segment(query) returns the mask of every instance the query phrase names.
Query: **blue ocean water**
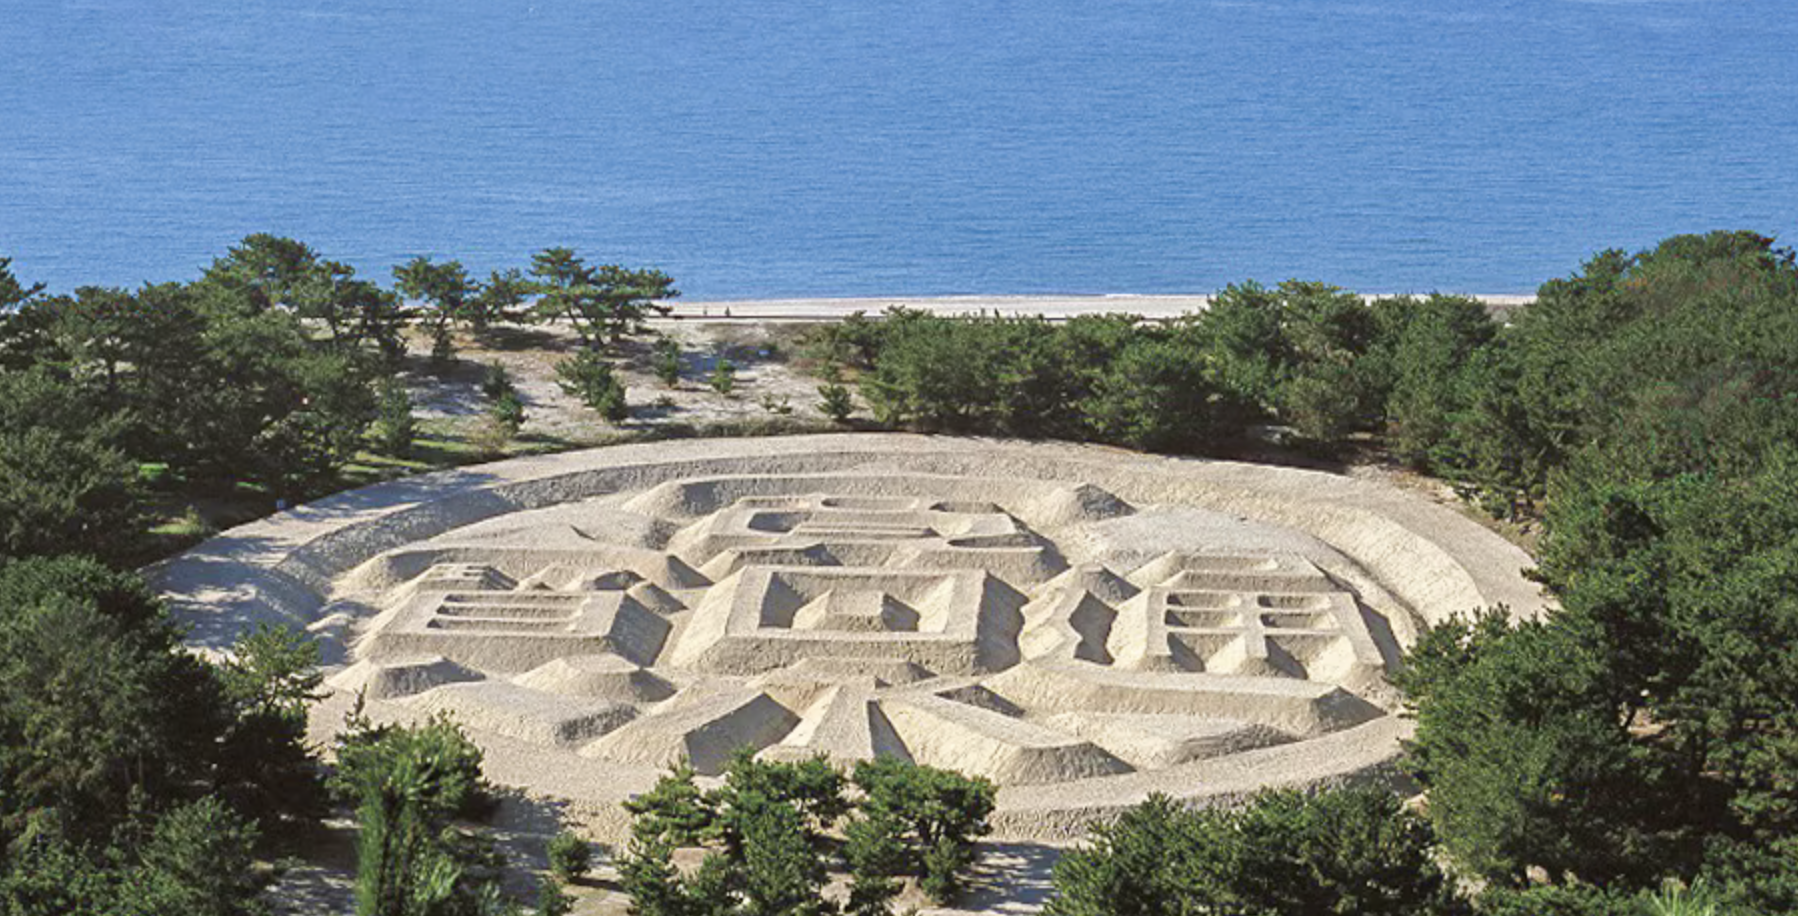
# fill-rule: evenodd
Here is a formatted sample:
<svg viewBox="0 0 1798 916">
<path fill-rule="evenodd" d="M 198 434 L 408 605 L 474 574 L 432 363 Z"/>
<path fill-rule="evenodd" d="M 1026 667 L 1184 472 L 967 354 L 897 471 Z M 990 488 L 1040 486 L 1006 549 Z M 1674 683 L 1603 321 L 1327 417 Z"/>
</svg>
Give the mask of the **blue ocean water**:
<svg viewBox="0 0 1798 916">
<path fill-rule="evenodd" d="M 593 259 L 665 268 L 693 298 L 984 293 L 1205 292 L 1239 279 L 1316 278 L 1367 291 L 1526 292 L 1604 247 L 1640 247 L 1674 232 L 1747 227 L 1798 241 L 1798 9 L 1788 0 L 1027 0 L 604 0 L 0 0 L 0 256 L 52 288 L 190 278 L 240 236 L 260 230 L 295 236 L 374 275 L 416 253 L 459 258 L 478 270 L 521 264 L 539 247 L 567 244 Z"/>
</svg>

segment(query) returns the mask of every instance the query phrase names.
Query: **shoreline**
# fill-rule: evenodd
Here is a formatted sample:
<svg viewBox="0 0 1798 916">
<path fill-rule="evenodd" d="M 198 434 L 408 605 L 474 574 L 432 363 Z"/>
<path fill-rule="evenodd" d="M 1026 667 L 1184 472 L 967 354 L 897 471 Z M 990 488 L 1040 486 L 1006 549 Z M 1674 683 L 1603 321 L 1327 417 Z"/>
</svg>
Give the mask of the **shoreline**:
<svg viewBox="0 0 1798 916">
<path fill-rule="evenodd" d="M 1130 313 L 1152 319 L 1167 319 L 1208 308 L 1212 295 L 1157 295 L 1119 294 L 1115 295 L 981 295 L 741 299 L 671 300 L 665 303 L 676 309 L 668 318 L 676 320 L 823 321 L 843 318 L 859 310 L 873 316 L 895 305 L 948 316 L 978 315 L 1039 316 L 1056 321 L 1080 315 Z M 1472 295 L 1498 315 L 1534 301 L 1534 295 Z M 1367 301 L 1386 296 L 1362 295 Z"/>
</svg>

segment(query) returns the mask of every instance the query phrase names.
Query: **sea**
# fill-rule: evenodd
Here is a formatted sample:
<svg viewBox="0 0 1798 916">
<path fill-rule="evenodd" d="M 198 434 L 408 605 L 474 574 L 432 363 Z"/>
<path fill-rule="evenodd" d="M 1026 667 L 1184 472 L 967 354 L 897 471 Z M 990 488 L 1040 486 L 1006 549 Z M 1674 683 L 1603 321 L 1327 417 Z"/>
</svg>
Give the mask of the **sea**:
<svg viewBox="0 0 1798 916">
<path fill-rule="evenodd" d="M 412 255 L 458 259 L 478 273 L 525 264 L 536 249 L 569 246 L 592 262 L 660 267 L 692 298 L 998 294 L 1201 294 L 1241 280 L 1317 279 L 1366 292 L 1527 293 L 1605 248 L 1639 249 L 1673 233 L 1743 228 L 1798 241 L 1798 5 L 1789 0 L 450 0 L 0 0 L 0 251 L 20 277 L 54 289 L 192 279 L 240 237 L 260 231 L 295 237 L 379 280 Z"/>
</svg>

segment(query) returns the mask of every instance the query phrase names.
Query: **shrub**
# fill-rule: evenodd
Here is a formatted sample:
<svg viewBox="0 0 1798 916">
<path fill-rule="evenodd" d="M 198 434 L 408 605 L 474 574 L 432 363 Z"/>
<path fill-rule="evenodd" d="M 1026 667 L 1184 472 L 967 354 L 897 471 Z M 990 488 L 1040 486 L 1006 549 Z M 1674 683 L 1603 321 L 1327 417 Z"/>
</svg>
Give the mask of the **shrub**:
<svg viewBox="0 0 1798 916">
<path fill-rule="evenodd" d="M 132 799 L 157 805 L 181 800 L 209 779 L 229 717 L 214 672 L 200 659 L 180 649 L 179 635 L 136 576 L 109 571 L 94 560 L 57 556 L 0 563 L 0 735 L 10 736 L 0 749 L 0 845 L 25 830 L 39 814 L 53 808 L 67 826 L 68 839 L 79 843 L 106 838 L 132 808 Z"/>
<path fill-rule="evenodd" d="M 1376 790 L 1346 788 L 1310 795 L 1288 790 L 1263 792 L 1239 810 L 1190 810 L 1163 796 L 1153 796 L 1112 823 L 1096 827 L 1088 846 L 1067 854 L 1055 868 L 1056 896 L 1047 909 L 1054 916 L 1154 916 L 1204 912 L 1272 914 L 1353 913 L 1362 916 L 1424 916 L 1467 912 L 1432 855 L 1432 837 L 1426 823 L 1404 810 L 1396 796 Z"/>
<path fill-rule="evenodd" d="M 488 414 L 493 421 L 504 429 L 508 437 L 515 436 L 526 420 L 526 410 L 522 400 L 515 391 L 507 391 L 494 400 L 489 407 Z"/>
<path fill-rule="evenodd" d="M 481 773 L 483 753 L 448 715 L 440 715 L 416 726 L 373 726 L 358 709 L 352 710 L 336 746 L 337 765 L 329 784 L 342 798 L 353 801 L 375 796 L 409 778 L 415 769 L 425 780 L 413 791 L 431 816 L 477 816 L 491 805 L 490 790 Z"/>
<path fill-rule="evenodd" d="M 375 436 L 377 447 L 383 454 L 403 458 L 409 456 L 416 433 L 416 423 L 412 412 L 413 405 L 405 386 L 395 379 L 384 379 L 380 385 L 377 400 L 377 417 L 375 425 Z"/>
<path fill-rule="evenodd" d="M 121 420 L 88 416 L 79 391 L 46 372 L 0 372 L 0 558 L 78 552 L 122 561 L 134 557 L 142 541 L 144 514 L 136 463 L 110 441 L 120 435 Z"/>
<path fill-rule="evenodd" d="M 484 459 L 491 460 L 503 457 L 515 434 L 516 429 L 489 414 L 479 420 L 470 434 L 470 444 Z"/>
<path fill-rule="evenodd" d="M 657 339 L 652 348 L 652 368 L 659 380 L 668 387 L 674 387 L 678 383 L 680 375 L 680 349 L 678 343 L 668 336 L 662 336 Z"/>
<path fill-rule="evenodd" d="M 845 423 L 853 412 L 855 407 L 853 396 L 847 387 L 839 383 L 832 382 L 819 386 L 818 391 L 821 398 L 820 410 L 836 423 Z"/>
<path fill-rule="evenodd" d="M 517 391 L 509 372 L 505 366 L 497 361 L 487 365 L 481 384 L 481 390 L 484 396 L 490 400 L 496 400 L 507 393 Z"/>
<path fill-rule="evenodd" d="M 906 851 L 906 858 L 921 864 L 921 888 L 940 904 L 949 901 L 960 888 L 961 874 L 972 861 L 974 840 L 990 831 L 988 820 L 995 803 L 995 788 L 989 781 L 887 757 L 859 763 L 854 770 L 853 781 L 866 795 L 858 808 L 867 822 L 876 825 L 861 830 L 889 830 Z M 860 841 L 871 848 L 881 841 L 868 835 Z"/>
<path fill-rule="evenodd" d="M 573 911 L 574 898 L 565 892 L 557 882 L 549 880 L 542 880 L 537 884 L 536 909 L 537 916 L 566 916 Z"/>
<path fill-rule="evenodd" d="M 173 810 L 159 819 L 141 854 L 141 862 L 131 875 L 123 913 L 151 915 L 177 912 L 189 916 L 261 916 L 271 910 L 261 895 L 269 880 L 257 869 L 254 850 L 258 835 L 255 825 L 242 819 L 216 798 L 209 797 Z"/>
<path fill-rule="evenodd" d="M 727 358 L 719 357 L 708 380 L 709 386 L 719 394 L 728 395 L 734 390 L 737 368 L 733 362 Z"/>
<path fill-rule="evenodd" d="M 470 814 L 487 800 L 486 786 L 480 772 L 481 752 L 454 723 L 442 716 L 416 727 L 371 727 L 358 710 L 351 714 L 346 733 L 339 740 L 337 786 L 356 801 L 359 830 L 356 892 L 358 916 L 409 916 L 413 914 L 466 911 L 494 898 L 496 889 L 483 873 L 497 864 L 486 844 L 451 827 L 451 818 Z"/>
<path fill-rule="evenodd" d="M 220 744 L 221 760 L 214 777 L 215 789 L 240 813 L 258 820 L 268 830 L 284 825 L 286 819 L 303 820 L 321 815 L 327 807 L 320 766 L 306 738 L 307 708 L 320 697 L 319 646 L 302 631 L 261 623 L 235 640 L 229 660 L 215 670 L 233 718 Z"/>
<path fill-rule="evenodd" d="M 584 877 L 590 870 L 593 851 L 589 842 L 570 831 L 562 831 L 549 841 L 547 849 L 548 862 L 552 874 L 562 883 L 573 883 Z"/>
<path fill-rule="evenodd" d="M 617 377 L 611 364 L 595 351 L 583 350 L 576 355 L 558 364 L 556 368 L 559 387 L 566 393 L 598 412 L 609 421 L 616 422 L 624 419 L 628 414 L 624 387 Z"/>
</svg>

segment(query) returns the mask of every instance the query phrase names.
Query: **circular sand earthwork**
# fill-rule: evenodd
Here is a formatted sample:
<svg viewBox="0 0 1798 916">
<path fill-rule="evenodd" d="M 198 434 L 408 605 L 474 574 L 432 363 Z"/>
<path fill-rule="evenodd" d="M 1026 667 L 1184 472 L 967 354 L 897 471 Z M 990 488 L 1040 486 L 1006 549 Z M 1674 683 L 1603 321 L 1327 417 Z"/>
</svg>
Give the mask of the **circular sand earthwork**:
<svg viewBox="0 0 1798 916">
<path fill-rule="evenodd" d="M 231 531 L 152 571 L 196 646 L 217 651 L 256 620 L 308 628 L 323 644 L 335 697 L 317 709 L 314 735 L 327 736 L 358 691 L 377 719 L 400 720 L 448 711 L 483 744 L 494 780 L 602 806 L 644 789 L 678 759 L 714 775 L 738 747 L 783 760 L 823 753 L 845 763 L 885 753 L 988 777 L 998 784 L 1000 835 L 1054 839 L 1156 791 L 1197 800 L 1235 799 L 1262 786 L 1387 779 L 1407 726 L 1386 676 L 1423 625 L 1455 612 L 1497 603 L 1534 615 L 1543 601 L 1522 574 L 1528 555 L 1455 512 L 1382 485 L 1297 469 L 1145 456 L 1104 448 L 887 434 L 693 441 L 625 446 L 479 466 L 349 492 Z"/>
</svg>

